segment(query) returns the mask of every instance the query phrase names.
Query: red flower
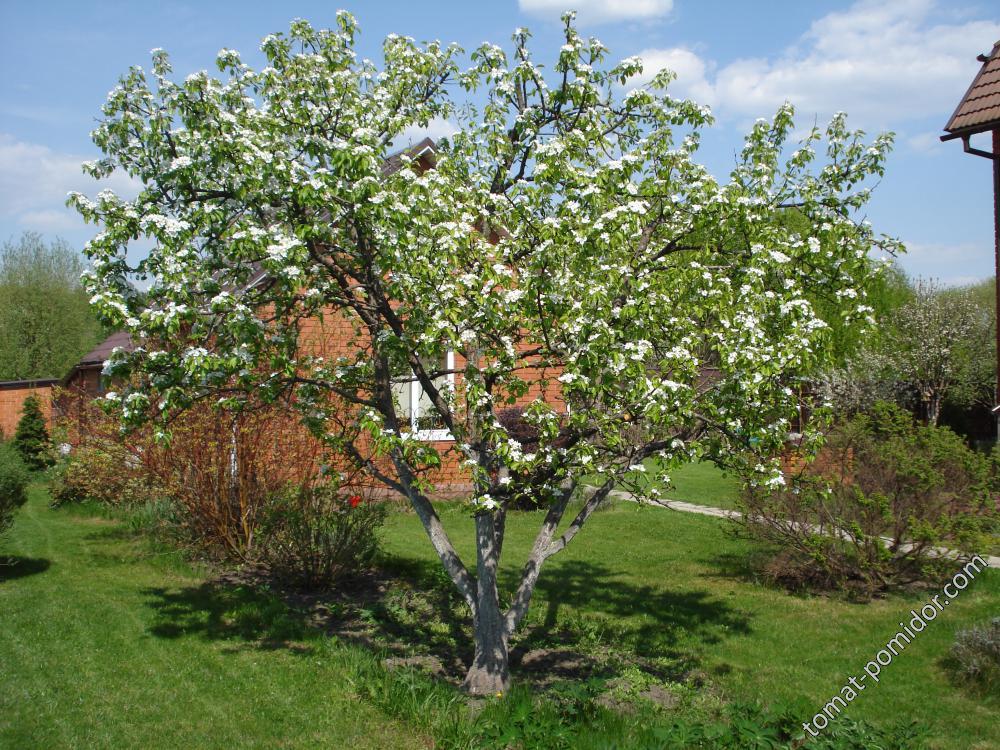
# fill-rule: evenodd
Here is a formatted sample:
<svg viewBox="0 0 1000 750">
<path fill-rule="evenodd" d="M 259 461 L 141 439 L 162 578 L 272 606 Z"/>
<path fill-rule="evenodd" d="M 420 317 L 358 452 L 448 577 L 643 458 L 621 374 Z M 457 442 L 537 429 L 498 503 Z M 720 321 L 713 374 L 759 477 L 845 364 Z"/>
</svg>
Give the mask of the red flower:
<svg viewBox="0 0 1000 750">
<path fill-rule="evenodd" d="M 362 501 L 362 499 L 360 495 L 355 494 L 350 496 L 348 500 L 349 504 L 352 509 L 358 507 Z"/>
</svg>

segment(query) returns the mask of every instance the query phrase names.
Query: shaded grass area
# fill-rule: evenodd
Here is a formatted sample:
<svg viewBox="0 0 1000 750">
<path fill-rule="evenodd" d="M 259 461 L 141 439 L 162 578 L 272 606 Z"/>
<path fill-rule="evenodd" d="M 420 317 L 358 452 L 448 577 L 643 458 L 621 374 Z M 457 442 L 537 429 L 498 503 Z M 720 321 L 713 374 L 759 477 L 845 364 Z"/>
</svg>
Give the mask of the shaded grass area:
<svg viewBox="0 0 1000 750">
<path fill-rule="evenodd" d="M 861 604 L 830 597 L 792 595 L 755 581 L 751 561 L 760 550 L 728 533 L 726 523 L 716 519 L 624 503 L 593 516 L 588 526 L 565 551 L 552 559 L 542 576 L 517 653 L 543 646 L 581 650 L 601 663 L 633 664 L 674 684 L 679 694 L 695 692 L 693 705 L 707 710 L 728 701 L 760 701 L 777 706 L 791 706 L 803 721 L 810 718 L 897 633 L 899 621 L 938 591 L 915 592 Z M 919 720 L 930 727 L 932 748 L 1000 748 L 1000 696 L 976 694 L 956 683 L 944 664 L 956 630 L 996 615 L 1000 607 L 1000 574 L 988 569 L 883 672 L 882 679 L 851 704 L 844 717 L 887 726 L 902 718 Z M 400 514 L 390 518 L 386 549 L 391 556 L 433 569 L 433 557 L 416 517 Z M 501 579 L 509 593 L 540 521 L 539 513 L 518 513 L 509 518 Z M 473 556 L 471 519 L 459 508 L 445 510 L 442 517 L 464 559 Z"/>
<path fill-rule="evenodd" d="M 150 552 L 148 544 L 137 543 L 109 520 L 47 509 L 47 494 L 36 485 L 0 555 L 14 558 L 0 573 L 0 748 L 152 747 L 247 748 L 300 747 L 417 748 L 430 746 L 430 740 L 412 727 L 387 717 L 351 689 L 351 672 L 342 659 L 273 597 L 246 588 L 214 586 L 171 551 Z"/>
</svg>

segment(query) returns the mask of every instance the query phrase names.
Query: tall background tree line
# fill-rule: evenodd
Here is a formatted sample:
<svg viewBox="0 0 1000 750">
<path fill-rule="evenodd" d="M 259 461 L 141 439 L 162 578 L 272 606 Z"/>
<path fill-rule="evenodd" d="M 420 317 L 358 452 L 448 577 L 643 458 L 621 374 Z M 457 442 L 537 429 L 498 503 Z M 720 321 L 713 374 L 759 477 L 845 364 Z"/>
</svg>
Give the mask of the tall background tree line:
<svg viewBox="0 0 1000 750">
<path fill-rule="evenodd" d="M 61 377 L 106 334 L 89 304 L 89 296 L 81 286 L 80 276 L 86 264 L 78 251 L 61 238 L 47 241 L 39 233 L 27 232 L 18 238 L 6 241 L 0 248 L 0 380 L 17 380 Z"/>
</svg>

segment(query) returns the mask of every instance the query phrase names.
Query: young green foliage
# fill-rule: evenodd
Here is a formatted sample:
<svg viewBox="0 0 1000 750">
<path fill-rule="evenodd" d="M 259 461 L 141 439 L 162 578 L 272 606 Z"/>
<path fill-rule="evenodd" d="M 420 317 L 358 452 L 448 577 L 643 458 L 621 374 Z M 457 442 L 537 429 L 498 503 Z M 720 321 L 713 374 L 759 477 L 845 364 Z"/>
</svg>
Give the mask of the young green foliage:
<svg viewBox="0 0 1000 750">
<path fill-rule="evenodd" d="M 4 242 L 0 249 L 0 380 L 61 377 L 101 338 L 102 329 L 79 280 L 85 266 L 77 249 L 59 238 L 47 243 L 39 234 L 26 232 L 16 240 Z"/>
</svg>

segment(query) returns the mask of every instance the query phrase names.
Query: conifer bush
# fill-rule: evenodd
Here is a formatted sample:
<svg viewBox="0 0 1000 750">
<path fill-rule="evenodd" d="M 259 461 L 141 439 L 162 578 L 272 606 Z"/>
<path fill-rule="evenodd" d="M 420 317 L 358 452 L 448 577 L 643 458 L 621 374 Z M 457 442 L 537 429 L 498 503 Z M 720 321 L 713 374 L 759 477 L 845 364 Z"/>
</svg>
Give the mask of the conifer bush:
<svg viewBox="0 0 1000 750">
<path fill-rule="evenodd" d="M 51 442 L 39 399 L 34 394 L 25 399 L 22 408 L 22 415 L 16 429 L 13 444 L 27 467 L 32 470 L 40 470 L 50 466 L 53 462 L 51 454 Z"/>
</svg>

